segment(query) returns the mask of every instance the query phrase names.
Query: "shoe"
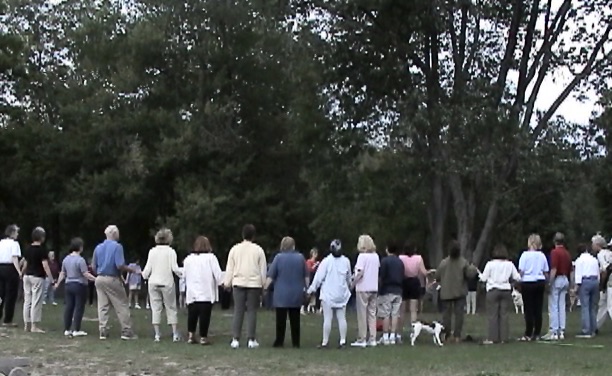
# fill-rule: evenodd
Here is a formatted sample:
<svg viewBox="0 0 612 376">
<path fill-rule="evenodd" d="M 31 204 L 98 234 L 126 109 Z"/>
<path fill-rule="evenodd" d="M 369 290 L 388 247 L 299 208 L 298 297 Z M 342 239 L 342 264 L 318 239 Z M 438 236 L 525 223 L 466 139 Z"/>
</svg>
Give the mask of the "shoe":
<svg viewBox="0 0 612 376">
<path fill-rule="evenodd" d="M 248 348 L 251 349 L 255 349 L 259 347 L 260 346 L 258 342 L 255 340 L 249 340 L 248 343 Z"/>
<path fill-rule="evenodd" d="M 200 344 L 200 345 L 204 346 L 208 346 L 212 344 L 207 338 L 201 338 L 199 342 Z"/>
<path fill-rule="evenodd" d="M 594 337 L 590 334 L 580 334 L 576 336 L 576 338 L 583 339 L 590 339 Z"/>
<path fill-rule="evenodd" d="M 378 344 L 376 340 L 371 340 L 367 343 L 367 347 L 376 347 Z"/>
<path fill-rule="evenodd" d="M 56 302 L 52 302 L 53 307 L 54 306 L 57 306 L 59 304 Z"/>
<path fill-rule="evenodd" d="M 565 338 L 564 332 L 562 331 L 561 331 L 558 336 L 559 341 L 560 340 L 564 340 Z"/>
<path fill-rule="evenodd" d="M 357 340 L 351 344 L 351 347 L 366 348 L 368 344 L 367 343 L 365 340 Z"/>
<path fill-rule="evenodd" d="M 304 316 L 307 315 L 306 312 L 303 307 L 300 309 L 300 314 Z"/>
<path fill-rule="evenodd" d="M 68 330 L 64 331 L 64 336 L 67 337 L 73 337 L 73 332 L 72 332 Z"/>
<path fill-rule="evenodd" d="M 141 308 L 141 306 L 137 304 L 133 307 L 136 309 L 140 310 Z"/>
<path fill-rule="evenodd" d="M 557 341 L 558 339 L 558 337 L 556 333 L 555 333 L 550 332 L 545 335 L 541 337 L 540 336 L 540 340 L 545 341 Z"/>
<path fill-rule="evenodd" d="M 74 331 L 73 333 L 72 331 L 72 336 L 77 337 L 81 337 L 89 335 L 86 333 L 88 332 L 82 331 Z"/>
<path fill-rule="evenodd" d="M 43 301 L 43 305 L 46 305 L 48 303 L 45 301 Z"/>
<path fill-rule="evenodd" d="M 396 339 L 394 338 L 390 338 L 389 341 L 389 345 L 396 345 Z"/>
<path fill-rule="evenodd" d="M 102 331 L 99 336 L 99 339 L 102 340 L 106 340 L 108 337 L 106 333 L 102 333 Z"/>
<path fill-rule="evenodd" d="M 121 338 L 121 340 L 127 341 L 134 340 L 138 339 L 137 335 L 133 334 L 122 334 L 120 338 Z"/>
<path fill-rule="evenodd" d="M 155 343 L 159 343 L 161 340 L 160 336 L 159 335 L 155 335 L 154 337 L 154 341 Z"/>
<path fill-rule="evenodd" d="M 317 346 L 317 349 L 328 349 L 328 344 L 321 344 Z"/>
<path fill-rule="evenodd" d="M 176 343 L 181 342 L 181 336 L 178 334 L 174 334 L 173 337 L 173 342 Z"/>
<path fill-rule="evenodd" d="M 148 303 L 146 306 L 147 311 L 148 310 L 150 310 L 150 306 Z"/>
<path fill-rule="evenodd" d="M 382 345 L 387 346 L 391 344 L 390 341 L 390 339 L 384 339 L 383 337 L 382 341 Z M 371 346 L 371 342 L 367 345 Z"/>
<path fill-rule="evenodd" d="M 233 339 L 230 345 L 232 349 L 238 349 L 240 345 L 238 340 L 237 339 Z"/>
<path fill-rule="evenodd" d="M 340 342 L 338 348 L 339 349 L 345 349 L 346 347 L 346 343 L 344 342 Z"/>
</svg>

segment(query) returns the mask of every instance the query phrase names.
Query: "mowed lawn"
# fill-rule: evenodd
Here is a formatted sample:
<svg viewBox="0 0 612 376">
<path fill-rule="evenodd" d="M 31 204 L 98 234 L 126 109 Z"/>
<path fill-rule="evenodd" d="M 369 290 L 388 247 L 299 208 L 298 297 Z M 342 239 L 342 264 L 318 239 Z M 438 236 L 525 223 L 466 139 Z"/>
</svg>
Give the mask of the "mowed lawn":
<svg viewBox="0 0 612 376">
<path fill-rule="evenodd" d="M 2 357 L 13 356 L 29 357 L 32 361 L 34 375 L 262 375 L 270 376 L 283 375 L 468 375 L 473 376 L 516 375 L 609 375 L 612 358 L 612 324 L 608 323 L 598 338 L 591 340 L 574 339 L 579 323 L 579 313 L 570 313 L 567 346 L 536 343 L 513 343 L 488 347 L 471 343 L 448 345 L 443 348 L 435 348 L 430 336 L 423 334 L 415 347 L 404 345 L 363 349 L 327 350 L 315 349 L 321 338 L 322 317 L 317 314 L 302 318 L 302 350 L 270 348 L 274 334 L 274 316 L 272 311 L 259 311 L 258 334 L 261 348 L 254 350 L 229 348 L 231 311 L 214 310 L 211 328 L 214 346 L 206 347 L 171 342 L 169 327 L 161 343 L 153 343 L 149 312 L 145 310 L 133 310 L 133 318 L 139 339 L 127 343 L 118 339 L 119 327 L 113 316 L 111 336 L 107 341 L 98 340 L 95 306 L 87 308 L 84 328 L 91 336 L 77 339 L 65 339 L 62 334 L 62 318 L 63 306 L 45 306 L 43 327 L 48 331 L 45 335 L 25 333 L 20 329 L 0 329 L 0 349 Z M 486 326 L 485 314 L 467 317 L 465 333 L 482 339 Z M 523 327 L 522 316 L 512 314 L 512 336 L 518 338 Z M 356 319 L 354 313 L 349 314 L 349 341 L 354 340 L 356 333 Z M 183 310 L 180 316 L 182 332 L 185 332 L 186 314 Z M 332 341 L 337 342 L 337 329 L 334 323 Z M 439 318 L 437 314 L 425 314 L 426 320 Z M 16 316 L 21 317 L 20 306 Z M 291 344 L 287 335 L 286 344 Z"/>
</svg>

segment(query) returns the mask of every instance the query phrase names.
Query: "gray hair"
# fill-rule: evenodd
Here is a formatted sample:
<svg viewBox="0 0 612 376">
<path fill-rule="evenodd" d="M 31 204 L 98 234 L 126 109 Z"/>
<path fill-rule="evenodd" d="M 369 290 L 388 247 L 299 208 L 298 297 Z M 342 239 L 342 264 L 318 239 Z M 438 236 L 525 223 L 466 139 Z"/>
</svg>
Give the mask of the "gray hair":
<svg viewBox="0 0 612 376">
<path fill-rule="evenodd" d="M 117 226 L 115 225 L 109 225 L 105 230 L 104 232 L 107 238 L 115 240 L 118 239 L 119 235 L 119 230 Z"/>
<path fill-rule="evenodd" d="M 162 228 L 156 233 L 155 238 L 155 242 L 156 244 L 169 245 L 172 243 L 173 239 L 173 235 L 170 229 L 164 228 Z"/>
<path fill-rule="evenodd" d="M 593 236 L 591 240 L 592 243 L 601 247 L 604 248 L 607 246 L 607 242 L 604 237 L 599 234 Z"/>
<path fill-rule="evenodd" d="M 554 236 L 553 240 L 555 244 L 565 244 L 565 236 L 563 233 L 559 232 L 557 232 Z"/>
<path fill-rule="evenodd" d="M 33 229 L 31 237 L 32 237 L 32 241 L 36 242 L 40 242 L 44 241 L 46 234 L 45 230 L 41 227 L 40 226 Z"/>
<path fill-rule="evenodd" d="M 20 228 L 15 224 L 12 224 L 6 227 L 4 235 L 7 237 L 11 238 L 13 237 L 19 232 Z"/>
<path fill-rule="evenodd" d="M 280 250 L 283 251 L 293 250 L 295 247 L 295 241 L 293 238 L 286 236 L 281 241 L 280 246 Z"/>
</svg>

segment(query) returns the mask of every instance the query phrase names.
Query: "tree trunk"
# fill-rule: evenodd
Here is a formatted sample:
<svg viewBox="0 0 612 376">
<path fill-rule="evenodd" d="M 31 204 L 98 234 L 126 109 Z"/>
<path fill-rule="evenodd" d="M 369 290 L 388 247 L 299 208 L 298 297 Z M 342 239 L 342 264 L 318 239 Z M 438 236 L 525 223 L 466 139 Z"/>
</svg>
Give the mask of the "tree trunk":
<svg viewBox="0 0 612 376">
<path fill-rule="evenodd" d="M 475 265 L 480 265 L 486 250 L 490 246 L 491 237 L 495 224 L 497 218 L 499 205 L 497 198 L 493 198 L 491 202 L 487 211 L 487 215 L 484 223 L 482 231 L 479 238 L 475 249 L 473 254 L 472 261 Z"/>
<path fill-rule="evenodd" d="M 428 248 L 429 260 L 430 267 L 435 268 L 440 262 L 444 255 L 445 224 L 447 218 L 449 194 L 448 189 L 444 184 L 442 177 L 436 173 L 432 181 L 431 198 L 428 209 L 428 218 L 430 233 Z"/>
</svg>

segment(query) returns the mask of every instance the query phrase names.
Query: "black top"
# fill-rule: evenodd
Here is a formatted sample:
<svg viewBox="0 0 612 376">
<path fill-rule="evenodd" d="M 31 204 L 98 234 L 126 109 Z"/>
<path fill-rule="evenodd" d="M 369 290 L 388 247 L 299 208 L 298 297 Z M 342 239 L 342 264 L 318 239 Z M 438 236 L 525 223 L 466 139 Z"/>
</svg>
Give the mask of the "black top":
<svg viewBox="0 0 612 376">
<path fill-rule="evenodd" d="M 381 283 L 379 290 L 379 295 L 394 294 L 401 295 L 402 291 L 404 276 L 404 265 L 398 256 L 392 255 L 383 258 L 381 264 L 379 274 Z"/>
<path fill-rule="evenodd" d="M 468 291 L 473 292 L 478 290 L 478 284 L 479 278 L 480 277 L 476 276 L 472 278 L 467 280 Z"/>
<path fill-rule="evenodd" d="M 42 278 L 46 278 L 46 273 L 43 267 L 43 260 L 48 260 L 48 253 L 42 246 L 38 245 L 31 245 L 23 251 L 23 256 L 27 263 L 27 266 L 25 271 L 25 275 L 33 276 Z"/>
</svg>

